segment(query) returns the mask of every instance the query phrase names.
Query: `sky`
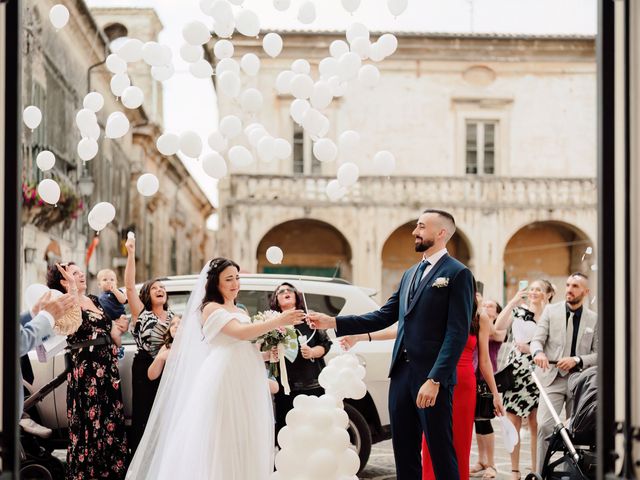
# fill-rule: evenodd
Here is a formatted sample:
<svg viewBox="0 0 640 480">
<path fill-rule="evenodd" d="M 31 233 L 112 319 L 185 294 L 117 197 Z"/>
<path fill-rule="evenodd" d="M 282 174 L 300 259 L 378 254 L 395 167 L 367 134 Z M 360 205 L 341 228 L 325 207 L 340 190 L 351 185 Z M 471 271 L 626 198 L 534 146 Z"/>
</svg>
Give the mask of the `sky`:
<svg viewBox="0 0 640 480">
<path fill-rule="evenodd" d="M 291 0 L 291 7 L 285 12 L 276 11 L 271 0 L 245 0 L 241 8 L 250 8 L 260 16 L 262 29 L 325 29 L 345 31 L 352 22 L 361 22 L 373 31 L 410 31 L 468 33 L 591 34 L 596 33 L 597 8 L 595 0 L 410 0 L 407 10 L 396 19 L 387 9 L 386 0 L 363 0 L 357 11 L 352 15 L 345 11 L 340 0 L 315 0 L 317 20 L 307 27 L 297 20 L 298 7 L 305 0 Z M 182 25 L 197 18 L 212 26 L 212 20 L 200 11 L 197 0 L 87 0 L 88 6 L 149 7 L 155 8 L 164 26 L 158 42 L 170 45 L 174 51 L 175 76 L 164 83 L 164 128 L 166 132 L 180 133 L 185 130 L 193 130 L 200 134 L 205 144 L 209 134 L 217 129 L 218 114 L 215 94 L 211 81 L 194 79 L 187 71 L 187 65 L 179 56 L 178 50 L 182 42 Z M 218 205 L 216 182 L 205 175 L 196 160 L 180 157 L 214 205 Z M 215 228 L 215 218 L 208 225 Z"/>
</svg>

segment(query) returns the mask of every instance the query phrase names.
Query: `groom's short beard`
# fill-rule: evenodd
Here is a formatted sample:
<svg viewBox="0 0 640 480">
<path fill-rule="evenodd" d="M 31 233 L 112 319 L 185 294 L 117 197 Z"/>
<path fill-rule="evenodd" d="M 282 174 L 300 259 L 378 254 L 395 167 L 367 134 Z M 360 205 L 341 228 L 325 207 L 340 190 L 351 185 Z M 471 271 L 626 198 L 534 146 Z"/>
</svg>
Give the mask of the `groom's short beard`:
<svg viewBox="0 0 640 480">
<path fill-rule="evenodd" d="M 436 242 L 432 239 L 427 239 L 429 240 L 422 240 L 421 243 L 415 245 L 415 251 L 418 252 L 423 252 L 427 250 L 432 247 L 435 243 Z"/>
</svg>

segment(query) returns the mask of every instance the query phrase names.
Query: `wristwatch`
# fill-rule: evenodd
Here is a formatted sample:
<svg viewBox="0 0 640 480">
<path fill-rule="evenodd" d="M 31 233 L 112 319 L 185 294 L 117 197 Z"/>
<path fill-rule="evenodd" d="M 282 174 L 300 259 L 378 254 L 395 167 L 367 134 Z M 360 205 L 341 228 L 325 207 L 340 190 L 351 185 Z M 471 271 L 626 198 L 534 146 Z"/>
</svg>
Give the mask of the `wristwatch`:
<svg viewBox="0 0 640 480">
<path fill-rule="evenodd" d="M 440 386 L 440 382 L 433 380 L 435 379 L 429 378 L 426 380 L 429 381 L 433 383 L 434 385 L 439 386 Z"/>
<path fill-rule="evenodd" d="M 581 357 L 578 356 L 574 356 L 573 359 L 576 363 L 576 367 L 581 367 L 582 365 L 582 361 Z"/>
</svg>

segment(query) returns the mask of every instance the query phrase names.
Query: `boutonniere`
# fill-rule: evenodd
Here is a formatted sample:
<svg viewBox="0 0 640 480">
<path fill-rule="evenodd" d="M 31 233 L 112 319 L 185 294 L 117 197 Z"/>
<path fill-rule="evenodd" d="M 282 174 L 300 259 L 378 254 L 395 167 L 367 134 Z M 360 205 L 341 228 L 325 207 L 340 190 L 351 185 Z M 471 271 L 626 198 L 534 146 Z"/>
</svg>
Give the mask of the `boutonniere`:
<svg viewBox="0 0 640 480">
<path fill-rule="evenodd" d="M 440 277 L 436 279 L 432 285 L 432 287 L 439 288 L 448 287 L 449 283 L 449 278 L 447 277 Z"/>
</svg>

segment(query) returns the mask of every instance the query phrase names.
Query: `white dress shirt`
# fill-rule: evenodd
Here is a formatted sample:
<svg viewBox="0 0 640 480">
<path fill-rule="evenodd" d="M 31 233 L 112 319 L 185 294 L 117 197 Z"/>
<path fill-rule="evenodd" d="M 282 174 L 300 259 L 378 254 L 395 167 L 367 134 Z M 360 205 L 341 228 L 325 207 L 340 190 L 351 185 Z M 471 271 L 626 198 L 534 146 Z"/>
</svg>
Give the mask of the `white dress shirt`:
<svg viewBox="0 0 640 480">
<path fill-rule="evenodd" d="M 421 280 L 425 278 L 426 276 L 434 266 L 442 257 L 448 253 L 446 248 L 443 248 L 435 253 L 428 257 L 423 254 L 423 261 L 428 261 L 429 265 L 425 269 L 422 276 Z"/>
</svg>

